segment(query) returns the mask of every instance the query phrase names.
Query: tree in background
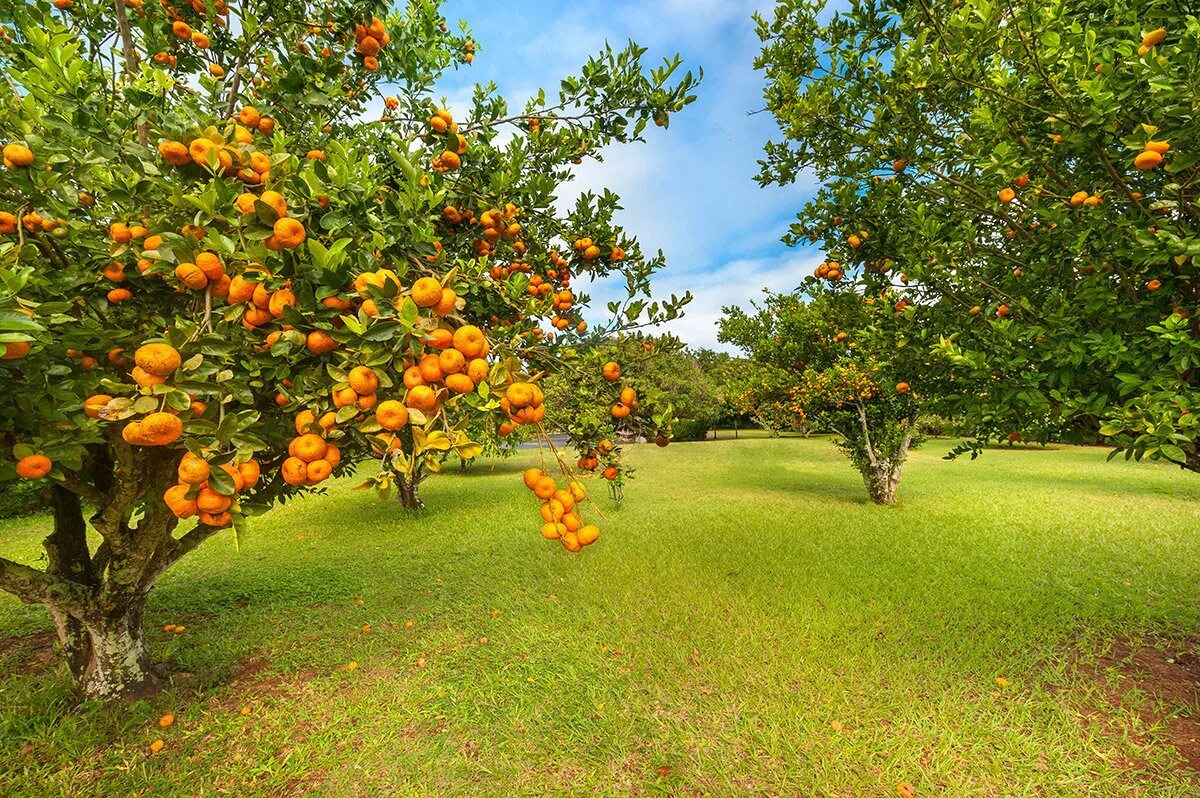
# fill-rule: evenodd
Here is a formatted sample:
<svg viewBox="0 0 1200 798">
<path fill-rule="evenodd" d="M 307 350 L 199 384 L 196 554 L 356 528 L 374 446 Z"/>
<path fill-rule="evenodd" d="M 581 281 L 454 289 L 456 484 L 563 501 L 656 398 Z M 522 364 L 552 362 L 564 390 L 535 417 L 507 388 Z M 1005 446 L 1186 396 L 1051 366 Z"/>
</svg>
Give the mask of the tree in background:
<svg viewBox="0 0 1200 798">
<path fill-rule="evenodd" d="M 894 505 L 902 470 L 910 450 L 920 443 L 916 420 L 925 409 L 936 404 L 944 388 L 936 383 L 929 343 L 930 330 L 912 325 L 912 314 L 903 301 L 893 303 L 892 296 L 864 297 L 852 292 L 829 290 L 812 278 L 802 294 L 767 294 L 764 302 L 749 311 L 725 307 L 718 338 L 747 352 L 773 386 L 786 383 L 790 412 L 797 417 L 796 424 L 832 432 L 836 443 L 862 476 L 872 502 Z"/>
<path fill-rule="evenodd" d="M 468 35 L 451 33 L 435 2 L 420 0 L 388 15 L 386 3 L 193 0 L 177 4 L 126 1 L 110 6 L 81 2 L 11 4 L 0 36 L 0 61 L 13 89 L 0 103 L 4 169 L 0 173 L 0 377 L 9 388 L 0 399 L 3 476 L 51 482 L 54 516 L 43 570 L 0 558 L 0 588 L 50 610 L 72 672 L 85 696 L 102 699 L 146 694 L 161 682 L 147 652 L 142 620 L 147 595 L 163 572 L 222 528 L 243 534 L 247 519 L 373 456 L 381 464 L 370 484 L 409 491 L 451 451 L 468 460 L 482 450 L 469 434 L 473 422 L 543 431 L 542 376 L 586 361 L 584 297 L 570 288 L 572 278 L 619 274 L 630 293 L 604 335 L 675 316 L 688 297 L 649 304 L 649 278 L 663 264 L 612 223 L 617 197 L 586 193 L 567 214 L 555 211 L 555 194 L 578 161 L 611 144 L 638 140 L 646 127 L 691 102 L 695 78 L 675 75 L 678 59 L 648 70 L 642 48 L 607 49 L 562 83 L 557 100 L 540 94 L 515 114 L 486 87 L 460 117 L 434 103 L 434 85 L 444 71 L 472 61 L 478 49 Z M 578 511 L 587 490 L 572 472 L 564 485 L 545 472 L 534 480 L 542 516 L 575 527 L 558 539 L 576 552 L 600 534 Z"/>
<path fill-rule="evenodd" d="M 1200 472 L 1200 427 L 1196 412 L 1200 372 L 1199 257 L 1200 67 L 1200 29 L 1180 5 L 1166 1 L 1080 0 L 1058 3 L 852 1 L 844 13 L 827 14 L 824 1 L 786 0 L 758 24 L 764 47 L 757 64 L 767 73 L 766 101 L 787 139 L 768 145 L 760 181 L 786 183 L 811 169 L 825 186 L 800 214 L 789 238 L 821 243 L 837 269 L 823 275 L 836 290 L 869 294 L 891 285 L 916 309 L 916 323 L 945 330 L 939 352 L 974 389 L 952 392 L 956 411 L 981 442 L 992 439 L 1107 441 L 1128 458 L 1150 457 Z"/>
</svg>

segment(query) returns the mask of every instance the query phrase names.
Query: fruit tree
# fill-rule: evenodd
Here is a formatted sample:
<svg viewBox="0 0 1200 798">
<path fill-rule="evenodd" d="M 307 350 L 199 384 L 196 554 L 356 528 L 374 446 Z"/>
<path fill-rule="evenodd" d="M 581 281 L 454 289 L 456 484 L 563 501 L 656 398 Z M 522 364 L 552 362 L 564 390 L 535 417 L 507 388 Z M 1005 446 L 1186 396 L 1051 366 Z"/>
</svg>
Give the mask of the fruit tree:
<svg viewBox="0 0 1200 798">
<path fill-rule="evenodd" d="M 796 419 L 788 426 L 827 431 L 862 476 L 872 502 L 894 505 L 903 466 L 911 449 L 921 441 L 917 429 L 917 416 L 938 403 L 946 388 L 938 382 L 943 371 L 934 367 L 928 330 L 912 324 L 912 308 L 886 291 L 873 297 L 832 290 L 813 277 L 800 293 L 767 295 L 763 304 L 748 312 L 739 308 L 726 308 L 720 323 L 719 339 L 738 347 L 752 357 L 754 381 L 746 388 L 777 404 L 776 417 L 789 413 Z"/>
<path fill-rule="evenodd" d="M 479 50 L 466 31 L 452 32 L 433 1 L 417 0 L 394 12 L 383 2 L 61 0 L 13 5 L 0 30 L 0 58 L 10 90 L 0 104 L 4 167 L 0 172 L 0 379 L 11 387 L 0 400 L 1 477 L 50 480 L 55 514 L 43 569 L 0 559 L 0 587 L 51 612 L 73 675 L 88 697 L 137 696 L 157 686 L 141 625 L 147 595 L 164 570 L 223 528 L 241 534 L 248 518 L 372 457 L 379 463 L 371 484 L 415 496 L 416 483 L 450 451 L 468 460 L 481 450 L 468 432 L 487 420 L 501 432 L 519 424 L 539 433 L 545 409 L 539 379 L 586 357 L 591 339 L 677 315 L 688 297 L 649 302 L 649 278 L 662 264 L 612 221 L 617 197 L 585 193 L 564 213 L 555 198 L 576 163 L 615 143 L 630 142 L 690 102 L 697 80 L 674 60 L 649 69 L 637 45 L 592 57 L 553 99 L 540 94 L 517 112 L 483 86 L 468 109 L 445 109 L 434 95 L 441 74 L 470 64 Z M 583 520 L 587 488 L 572 476 L 564 483 L 540 474 L 542 513 L 581 529 L 560 538 L 574 552 L 600 534 Z M 571 280 L 608 275 L 629 286 L 629 297 L 614 320 L 589 330 Z"/>
<path fill-rule="evenodd" d="M 944 330 L 940 353 L 974 389 L 957 393 L 957 411 L 981 441 L 998 438 L 1105 440 L 1126 457 L 1150 457 L 1200 472 L 1200 425 L 1196 418 L 1200 354 L 1200 285 L 1196 274 L 1200 137 L 1197 128 L 1200 29 L 1180 5 L 1162 0 L 985 3 L 972 0 L 908 4 L 884 0 L 851 2 L 847 13 L 826 14 L 823 2 L 788 0 L 759 22 L 764 48 L 758 64 L 768 73 L 767 105 L 781 123 L 786 139 L 768 145 L 760 180 L 789 182 L 803 169 L 812 168 L 824 186 L 792 227 L 791 240 L 819 242 L 844 268 L 829 278 L 837 290 L 867 293 L 897 284 L 917 311 L 916 323 Z M 868 240 L 853 233 L 861 227 L 877 233 Z"/>
</svg>

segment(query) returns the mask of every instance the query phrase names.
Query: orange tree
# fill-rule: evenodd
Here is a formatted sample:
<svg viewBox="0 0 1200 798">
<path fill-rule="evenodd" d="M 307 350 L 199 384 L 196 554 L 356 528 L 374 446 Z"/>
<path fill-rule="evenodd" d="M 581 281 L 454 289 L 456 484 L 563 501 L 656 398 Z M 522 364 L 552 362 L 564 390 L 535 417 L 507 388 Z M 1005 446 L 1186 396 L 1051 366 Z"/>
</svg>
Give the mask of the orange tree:
<svg viewBox="0 0 1200 798">
<path fill-rule="evenodd" d="M 790 294 L 768 293 L 763 304 L 750 311 L 725 307 L 718 338 L 747 352 L 756 367 L 747 389 L 765 398 L 775 417 L 791 415 L 793 426 L 828 431 L 862 477 L 872 502 L 894 505 L 902 470 L 910 450 L 921 442 L 916 423 L 920 414 L 936 406 L 947 389 L 943 370 L 933 367 L 929 330 L 911 323 L 911 307 L 887 293 L 868 298 L 849 291 L 833 291 L 812 277 L 801 292 Z"/>
<path fill-rule="evenodd" d="M 813 169 L 824 187 L 796 220 L 791 239 L 821 242 L 842 268 L 837 290 L 869 292 L 890 284 L 916 307 L 916 323 L 944 330 L 938 351 L 976 389 L 959 393 L 956 410 L 981 441 L 997 438 L 1105 440 L 1126 457 L 1149 457 L 1200 472 L 1200 426 L 1196 417 L 1200 356 L 1199 285 L 1196 276 L 1200 136 L 1195 121 L 1200 92 L 1200 30 L 1183 7 L 1168 1 L 1074 0 L 1067 2 L 852 2 L 848 13 L 825 15 L 823 3 L 789 0 L 759 22 L 764 45 L 759 64 L 768 73 L 767 104 L 779 120 L 787 139 L 769 145 L 760 180 L 790 182 L 805 167 Z M 857 229 L 876 233 L 864 241 Z"/>
<path fill-rule="evenodd" d="M 619 503 L 623 498 L 623 487 L 635 470 L 622 461 L 622 443 L 651 440 L 665 447 L 671 439 L 677 411 L 678 390 L 653 367 L 665 358 L 676 356 L 684 349 L 682 343 L 671 335 L 653 339 L 642 335 L 618 335 L 595 341 L 575 368 L 558 371 L 547 383 L 547 396 L 553 408 L 548 419 L 549 429 L 565 436 L 568 444 L 578 455 L 576 466 L 581 473 L 598 475 L 607 482 L 611 497 Z"/>
<path fill-rule="evenodd" d="M 55 514 L 41 569 L 0 558 L 0 588 L 50 610 L 71 670 L 86 697 L 143 695 L 158 684 L 141 627 L 145 600 L 160 574 L 223 527 L 243 532 L 247 518 L 306 491 L 364 458 L 380 458 L 374 484 L 385 490 L 440 462 L 448 451 L 470 460 L 481 448 L 467 432 L 485 417 L 500 428 L 539 427 L 545 411 L 539 377 L 588 351 L 569 344 L 587 329 L 571 279 L 617 273 L 631 289 L 609 332 L 675 315 L 688 297 L 651 305 L 644 297 L 662 256 L 647 258 L 612 220 L 616 197 L 584 195 L 569 213 L 555 212 L 554 195 L 577 161 L 612 143 L 638 140 L 646 126 L 691 102 L 695 78 L 674 73 L 679 60 L 648 70 L 639 47 L 604 52 L 563 83 L 558 101 L 537 96 L 518 114 L 482 87 L 460 120 L 433 101 L 438 76 L 473 60 L 477 47 L 467 35 L 451 33 L 434 2 L 416 1 L 389 15 L 385 3 L 193 0 L 189 3 L 60 1 L 10 4 L 0 31 L 0 57 L 10 89 L 0 105 L 4 168 L 0 173 L 0 377 L 10 388 L 0 400 L 1 477 L 50 480 Z M 542 514 L 577 528 L 560 538 L 574 552 L 599 533 L 582 522 L 583 483 L 538 475 Z"/>
</svg>

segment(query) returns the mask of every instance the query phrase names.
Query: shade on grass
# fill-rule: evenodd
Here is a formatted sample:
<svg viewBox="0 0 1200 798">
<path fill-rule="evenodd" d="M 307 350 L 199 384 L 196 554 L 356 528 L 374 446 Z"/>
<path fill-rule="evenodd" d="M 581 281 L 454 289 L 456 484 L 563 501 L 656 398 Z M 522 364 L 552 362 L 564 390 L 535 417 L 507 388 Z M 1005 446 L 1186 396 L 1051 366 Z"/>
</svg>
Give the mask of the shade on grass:
<svg viewBox="0 0 1200 798">
<path fill-rule="evenodd" d="M 1100 449 L 991 451 L 975 462 L 939 460 L 948 444 L 931 443 L 914 458 L 901 485 L 899 509 L 871 506 L 856 475 L 826 440 L 759 439 L 631 448 L 638 475 L 619 510 L 602 497 L 601 541 L 578 556 L 540 538 L 536 504 L 518 476 L 537 453 L 428 482 L 426 512 L 410 516 L 341 480 L 325 496 L 294 502 L 257 521 L 237 554 L 227 534 L 214 539 L 161 580 L 147 611 L 154 651 L 190 677 L 160 699 L 119 712 L 91 706 L 73 712 L 64 668 L 37 658 L 49 622 L 42 611 L 0 598 L 0 638 L 34 635 L 0 645 L 0 795 L 413 795 L 715 795 L 884 796 L 910 781 L 920 796 L 1195 796 L 1197 789 L 1169 746 L 1128 707 L 1105 708 L 1101 690 L 1067 661 L 1093 661 L 1107 640 L 1147 635 L 1180 637 L 1200 627 L 1200 479 L 1162 466 L 1111 463 Z M 0 553 L 33 562 L 45 518 L 0 524 Z M 157 718 L 173 710 L 175 725 L 160 731 Z M 161 736 L 167 746 L 151 757 L 148 746 Z M 182 622 L 182 635 L 159 630 Z"/>
</svg>

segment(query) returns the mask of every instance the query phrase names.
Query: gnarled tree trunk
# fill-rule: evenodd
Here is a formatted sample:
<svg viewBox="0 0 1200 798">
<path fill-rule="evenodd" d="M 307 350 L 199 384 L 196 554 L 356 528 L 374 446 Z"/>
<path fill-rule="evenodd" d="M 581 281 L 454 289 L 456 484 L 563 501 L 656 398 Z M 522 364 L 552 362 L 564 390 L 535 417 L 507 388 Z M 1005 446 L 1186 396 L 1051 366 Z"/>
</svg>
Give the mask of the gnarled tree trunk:
<svg viewBox="0 0 1200 798">
<path fill-rule="evenodd" d="M 424 509 L 424 505 L 419 495 L 420 477 L 403 474 L 397 479 L 398 496 L 402 507 L 407 510 L 417 510 Z"/>
<path fill-rule="evenodd" d="M 895 496 L 899 483 L 902 469 L 904 464 L 903 459 L 896 462 L 876 459 L 876 463 L 863 472 L 863 478 L 869 494 L 871 501 L 877 504 L 893 505 L 897 502 Z"/>
</svg>

